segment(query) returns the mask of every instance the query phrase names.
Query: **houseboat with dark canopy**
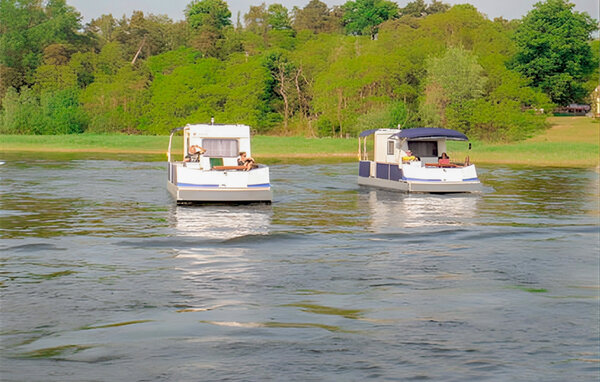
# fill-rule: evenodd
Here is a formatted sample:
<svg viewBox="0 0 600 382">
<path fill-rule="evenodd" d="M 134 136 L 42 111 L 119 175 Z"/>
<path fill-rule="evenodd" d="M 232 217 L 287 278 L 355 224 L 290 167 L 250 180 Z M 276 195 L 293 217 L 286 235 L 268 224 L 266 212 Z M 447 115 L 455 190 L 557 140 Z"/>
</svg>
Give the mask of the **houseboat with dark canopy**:
<svg viewBox="0 0 600 382">
<path fill-rule="evenodd" d="M 411 129 L 374 129 L 363 131 L 359 137 L 359 172 L 358 185 L 377 187 L 406 192 L 439 193 L 468 193 L 481 191 L 481 184 L 478 178 L 475 166 L 471 163 L 468 156 L 462 163 L 451 162 L 447 155 L 446 141 L 450 140 L 463 141 L 469 141 L 463 133 L 451 129 L 435 128 L 415 128 Z M 373 136 L 373 157 L 371 161 L 367 147 L 367 140 Z"/>
</svg>

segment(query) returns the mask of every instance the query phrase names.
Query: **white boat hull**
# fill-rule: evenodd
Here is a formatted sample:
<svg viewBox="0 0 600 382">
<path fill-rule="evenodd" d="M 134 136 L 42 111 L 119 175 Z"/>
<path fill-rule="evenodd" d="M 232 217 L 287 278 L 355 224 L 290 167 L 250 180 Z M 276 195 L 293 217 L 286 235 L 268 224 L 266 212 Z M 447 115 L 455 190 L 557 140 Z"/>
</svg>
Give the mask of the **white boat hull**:
<svg viewBox="0 0 600 382">
<path fill-rule="evenodd" d="M 477 177 L 475 166 L 472 165 L 464 167 L 454 168 L 429 168 L 422 166 L 420 162 L 416 162 L 401 165 L 380 163 L 368 161 L 361 161 L 361 165 L 357 182 L 361 185 L 381 188 L 405 192 L 432 193 L 472 193 L 481 191 L 481 184 Z"/>
<path fill-rule="evenodd" d="M 167 185 L 168 190 L 175 200 L 179 203 L 195 202 L 200 203 L 252 203 L 257 202 L 272 203 L 272 194 L 269 176 L 269 167 L 263 166 L 249 171 L 233 170 L 204 170 L 192 164 L 179 163 L 170 163 Z"/>
<path fill-rule="evenodd" d="M 173 197 L 179 203 L 193 202 L 204 203 L 272 203 L 272 192 L 270 188 L 216 188 L 212 189 L 203 187 L 182 187 L 167 181 L 167 189 Z"/>
<path fill-rule="evenodd" d="M 430 182 L 408 181 L 398 180 L 398 181 L 373 178 L 359 177 L 358 176 L 358 185 L 375 187 L 399 191 L 406 192 L 431 193 L 464 193 L 481 192 L 481 184 L 479 181 L 457 182 L 452 182 L 448 181 L 444 182 Z"/>
</svg>

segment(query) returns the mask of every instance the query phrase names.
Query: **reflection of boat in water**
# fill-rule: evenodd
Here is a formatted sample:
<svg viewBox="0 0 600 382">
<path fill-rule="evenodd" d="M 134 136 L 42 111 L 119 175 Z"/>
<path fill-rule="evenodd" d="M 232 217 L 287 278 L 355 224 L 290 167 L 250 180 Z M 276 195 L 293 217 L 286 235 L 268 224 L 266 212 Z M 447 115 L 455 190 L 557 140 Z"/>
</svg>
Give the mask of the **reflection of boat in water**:
<svg viewBox="0 0 600 382">
<path fill-rule="evenodd" d="M 438 128 L 414 128 L 412 129 L 375 129 L 363 131 L 359 138 L 359 171 L 358 184 L 407 192 L 438 193 L 457 193 L 481 191 L 481 185 L 474 165 L 466 158 L 464 163 L 451 163 L 446 154 L 446 140 L 468 141 L 464 134 L 454 130 Z M 374 134 L 374 160 L 369 160 L 366 144 L 366 138 Z M 360 138 L 363 139 L 362 148 Z"/>
<path fill-rule="evenodd" d="M 240 203 L 259 202 L 272 203 L 272 194 L 268 167 L 264 165 L 252 165 L 252 163 L 242 166 L 238 165 L 238 154 L 244 152 L 251 158 L 250 139 L 250 130 L 248 126 L 242 125 L 215 125 L 198 124 L 172 129 L 168 151 L 168 177 L 167 188 L 178 203 L 201 202 L 227 202 Z M 193 154 L 190 161 L 172 161 L 171 154 L 171 146 L 173 135 L 183 129 L 183 149 L 185 153 Z"/>
<path fill-rule="evenodd" d="M 361 199 L 365 200 L 370 210 L 371 226 L 378 229 L 420 227 L 451 226 L 472 224 L 476 215 L 477 203 L 480 199 L 478 196 L 469 194 L 452 196 L 446 195 L 411 194 L 400 194 L 385 190 L 373 190 L 361 195 Z"/>
<path fill-rule="evenodd" d="M 234 207 L 220 206 L 204 206 L 200 208 L 187 206 L 179 206 L 175 209 L 174 216 L 178 235 L 214 239 L 229 239 L 242 236 L 253 235 L 265 235 L 269 233 L 271 222 L 272 211 L 270 207 L 250 206 L 238 206 Z"/>
</svg>

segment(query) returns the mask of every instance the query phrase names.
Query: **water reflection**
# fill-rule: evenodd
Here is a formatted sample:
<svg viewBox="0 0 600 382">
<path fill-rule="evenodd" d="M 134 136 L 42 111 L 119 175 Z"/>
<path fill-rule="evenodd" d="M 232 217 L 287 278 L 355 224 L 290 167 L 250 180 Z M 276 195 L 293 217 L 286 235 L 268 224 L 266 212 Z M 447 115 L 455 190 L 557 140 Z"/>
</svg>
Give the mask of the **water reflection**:
<svg viewBox="0 0 600 382">
<path fill-rule="evenodd" d="M 406 228 L 436 226 L 455 226 L 468 224 L 476 215 L 477 206 L 481 199 L 481 195 L 441 195 L 419 194 L 407 194 L 381 190 L 371 190 L 366 193 L 360 195 L 362 203 L 366 203 L 370 211 L 370 221 L 371 229 L 378 231 L 390 228 Z"/>
<path fill-rule="evenodd" d="M 253 235 L 268 235 L 270 229 L 272 213 L 271 207 L 267 206 L 179 206 L 174 209 L 173 216 L 175 222 L 176 234 L 182 236 L 200 237 L 210 239 L 229 239 L 242 236 Z"/>
</svg>

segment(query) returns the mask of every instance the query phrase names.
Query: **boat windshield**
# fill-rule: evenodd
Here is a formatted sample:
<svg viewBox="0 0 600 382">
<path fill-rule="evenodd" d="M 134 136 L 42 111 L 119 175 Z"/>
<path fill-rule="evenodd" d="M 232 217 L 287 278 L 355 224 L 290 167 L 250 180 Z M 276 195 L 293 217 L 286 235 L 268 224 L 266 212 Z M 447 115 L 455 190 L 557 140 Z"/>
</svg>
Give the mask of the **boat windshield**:
<svg viewBox="0 0 600 382">
<path fill-rule="evenodd" d="M 212 139 L 204 138 L 202 144 L 203 148 L 206 149 L 206 155 L 210 157 L 237 157 L 239 152 L 238 139 Z"/>
<path fill-rule="evenodd" d="M 412 151 L 412 154 L 418 157 L 438 157 L 438 147 L 436 141 L 409 141 L 408 144 L 409 149 Z"/>
</svg>

